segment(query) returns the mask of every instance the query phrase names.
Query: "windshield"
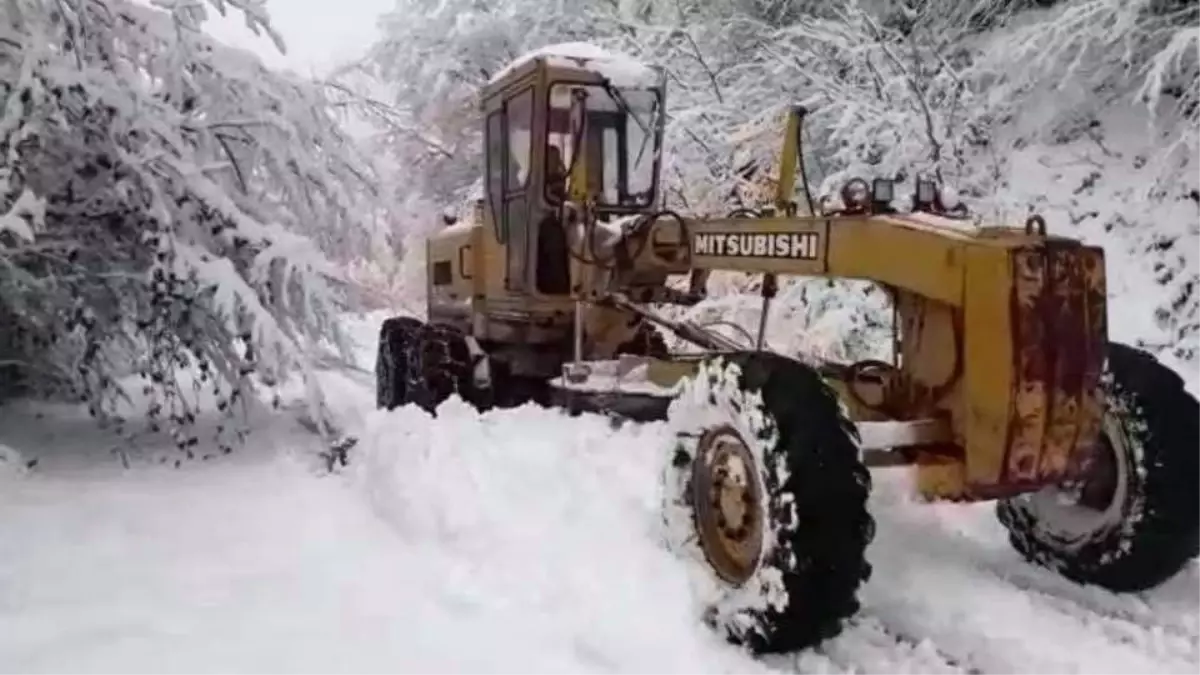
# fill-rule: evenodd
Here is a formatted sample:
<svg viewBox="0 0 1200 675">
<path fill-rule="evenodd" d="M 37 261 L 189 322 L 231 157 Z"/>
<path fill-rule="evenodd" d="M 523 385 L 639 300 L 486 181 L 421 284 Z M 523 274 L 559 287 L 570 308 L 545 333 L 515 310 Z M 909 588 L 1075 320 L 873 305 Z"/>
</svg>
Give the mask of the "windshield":
<svg viewBox="0 0 1200 675">
<path fill-rule="evenodd" d="M 549 100 L 549 124 L 547 141 L 546 184 L 547 199 L 553 203 L 561 202 L 567 192 L 567 180 L 576 152 L 570 119 L 573 91 L 582 90 L 586 95 L 587 120 L 581 142 L 586 143 L 587 171 L 590 192 L 601 206 L 628 208 L 643 208 L 650 205 L 654 198 L 660 137 L 661 111 L 660 98 L 656 90 L 559 83 L 551 88 Z"/>
</svg>

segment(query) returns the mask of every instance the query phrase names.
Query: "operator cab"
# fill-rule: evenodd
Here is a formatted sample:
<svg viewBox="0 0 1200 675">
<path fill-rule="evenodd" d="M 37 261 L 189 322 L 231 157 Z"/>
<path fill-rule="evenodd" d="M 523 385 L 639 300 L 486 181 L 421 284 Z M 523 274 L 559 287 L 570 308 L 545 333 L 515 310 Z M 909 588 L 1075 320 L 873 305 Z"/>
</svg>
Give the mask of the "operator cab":
<svg viewBox="0 0 1200 675">
<path fill-rule="evenodd" d="M 658 191 L 664 111 L 664 81 L 661 71 L 588 44 L 572 43 L 548 46 L 518 59 L 495 75 L 484 89 L 482 102 L 485 119 L 486 178 L 484 188 L 484 207 L 498 243 L 505 249 L 504 289 L 509 294 L 565 295 L 570 293 L 569 252 L 563 222 L 566 203 L 588 201 L 600 221 L 652 210 Z"/>
</svg>

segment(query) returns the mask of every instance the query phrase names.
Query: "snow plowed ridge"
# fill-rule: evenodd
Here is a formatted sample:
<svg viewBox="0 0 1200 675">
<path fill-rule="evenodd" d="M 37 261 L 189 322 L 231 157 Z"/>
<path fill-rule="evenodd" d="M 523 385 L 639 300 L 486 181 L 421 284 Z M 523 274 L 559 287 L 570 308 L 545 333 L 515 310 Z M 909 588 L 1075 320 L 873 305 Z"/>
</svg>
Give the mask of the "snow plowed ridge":
<svg viewBox="0 0 1200 675">
<path fill-rule="evenodd" d="M 596 659 L 585 667 L 607 670 L 746 670 L 752 663 L 714 638 L 702 625 L 680 561 L 663 551 L 658 533 L 658 477 L 667 437 L 662 425 L 631 425 L 615 430 L 601 417 L 571 418 L 562 413 L 530 407 L 479 415 L 456 400 L 446 403 L 435 419 L 412 407 L 373 416 L 355 458 L 354 479 L 406 544 L 456 562 L 456 595 L 462 609 L 480 617 L 489 615 L 547 629 Z M 810 653 L 768 659 L 753 665 L 786 671 L 895 672 L 1195 672 L 1198 660 L 1196 566 L 1154 593 L 1124 596 L 1076 585 L 1024 562 L 1009 547 L 989 505 L 918 505 L 906 499 L 903 474 L 878 474 L 873 506 L 880 530 L 869 555 L 876 572 L 861 594 L 864 606 L 843 635 Z"/>
<path fill-rule="evenodd" d="M 430 567 L 428 583 L 442 586 L 452 608 L 469 624 L 476 621 L 517 632 L 530 655 L 493 667 L 520 670 L 532 655 L 550 646 L 574 652 L 578 661 L 558 666 L 570 670 L 667 672 L 736 671 L 761 668 L 702 628 L 677 562 L 658 543 L 657 468 L 664 439 L 660 425 L 630 426 L 614 431 L 605 419 L 595 416 L 576 418 L 530 406 L 480 415 L 455 398 L 440 407 L 437 420 L 412 406 L 368 418 L 367 431 L 351 455 L 353 481 L 364 489 L 371 504 L 407 545 L 440 562 Z"/>
</svg>

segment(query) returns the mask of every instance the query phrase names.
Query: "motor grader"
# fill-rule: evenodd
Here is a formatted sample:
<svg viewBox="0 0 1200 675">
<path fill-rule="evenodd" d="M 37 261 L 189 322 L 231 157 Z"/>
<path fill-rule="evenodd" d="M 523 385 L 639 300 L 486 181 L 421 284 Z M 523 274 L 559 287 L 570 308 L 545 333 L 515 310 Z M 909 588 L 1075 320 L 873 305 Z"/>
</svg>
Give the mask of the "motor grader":
<svg viewBox="0 0 1200 675">
<path fill-rule="evenodd" d="M 836 198 L 813 201 L 805 172 L 802 107 L 787 111 L 773 202 L 718 217 L 687 215 L 662 208 L 660 174 L 666 91 L 659 72 L 616 55 L 570 45 L 541 51 L 507 67 L 482 90 L 485 154 L 482 200 L 427 240 L 428 316 L 388 318 L 380 330 L 377 370 L 379 407 L 415 404 L 431 411 L 453 394 L 483 409 L 531 402 L 667 424 L 675 438 L 663 455 L 664 540 L 688 561 L 710 625 L 757 653 L 806 648 L 834 635 L 858 609 L 857 592 L 872 570 L 865 557 L 875 524 L 867 509 L 872 466 L 909 466 L 921 497 L 965 501 L 992 500 L 1014 547 L 1030 561 L 1117 592 L 1151 588 L 1175 574 L 1197 554 L 1200 411 L 1179 377 L 1148 353 L 1107 340 L 1105 251 L 1056 233 L 1037 215 L 1014 227 L 978 226 L 943 207 L 936 184 L 919 179 L 906 206 L 889 179 L 851 179 Z M 866 280 L 887 293 L 894 316 L 891 360 L 834 363 L 768 351 L 762 337 L 781 276 Z M 658 307 L 699 304 L 714 270 L 761 276 L 762 322 L 743 340 L 670 316 Z M 665 331 L 699 349 L 672 353 L 661 336 Z"/>
</svg>

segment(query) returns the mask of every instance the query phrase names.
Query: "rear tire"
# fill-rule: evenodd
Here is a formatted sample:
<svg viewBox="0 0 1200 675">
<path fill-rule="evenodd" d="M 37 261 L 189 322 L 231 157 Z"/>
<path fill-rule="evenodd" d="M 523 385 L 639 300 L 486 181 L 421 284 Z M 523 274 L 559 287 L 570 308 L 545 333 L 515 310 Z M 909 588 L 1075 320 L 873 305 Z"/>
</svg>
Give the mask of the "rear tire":
<svg viewBox="0 0 1200 675">
<path fill-rule="evenodd" d="M 380 328 L 378 349 L 375 370 L 377 390 L 377 408 L 391 410 L 408 402 L 408 353 L 412 343 L 425 324 L 414 317 L 393 317 L 384 321 Z"/>
<path fill-rule="evenodd" d="M 407 354 L 409 400 L 434 415 L 438 406 L 453 395 L 457 395 L 479 410 L 491 409 L 494 399 L 493 387 L 482 382 L 480 367 L 487 367 L 485 355 L 472 352 L 466 335 L 456 327 L 440 324 L 424 325 L 411 342 Z"/>
<path fill-rule="evenodd" d="M 998 502 L 997 517 L 1008 531 L 1013 547 L 1029 561 L 1055 570 L 1073 581 L 1098 585 L 1117 592 L 1135 592 L 1155 587 L 1172 577 L 1200 551 L 1200 513 L 1197 509 L 1197 496 L 1200 492 L 1200 404 L 1185 390 L 1179 376 L 1145 352 L 1115 343 L 1109 345 L 1107 370 L 1102 382 L 1106 408 L 1097 467 L 1108 467 L 1109 471 L 1095 470 L 1075 487 L 1092 508 L 1063 502 L 1064 489 L 1056 487 Z"/>
<path fill-rule="evenodd" d="M 704 362 L 670 407 L 667 423 L 676 436 L 663 476 L 664 518 L 669 546 L 690 562 L 691 578 L 703 601 L 706 623 L 755 653 L 782 652 L 811 647 L 842 632 L 843 621 L 858 611 L 857 590 L 871 573 L 864 553 L 874 534 L 874 521 L 866 509 L 871 477 L 861 461 L 856 429 L 843 413 L 839 399 L 814 369 L 781 355 L 759 352 L 715 357 Z"/>
</svg>

